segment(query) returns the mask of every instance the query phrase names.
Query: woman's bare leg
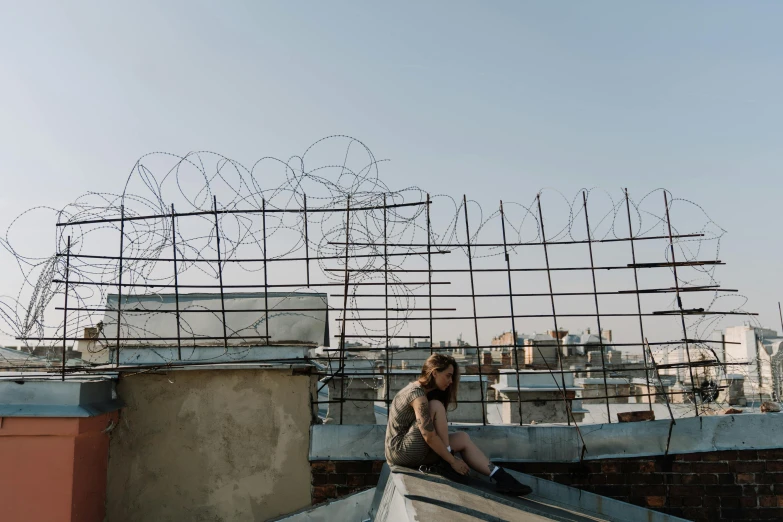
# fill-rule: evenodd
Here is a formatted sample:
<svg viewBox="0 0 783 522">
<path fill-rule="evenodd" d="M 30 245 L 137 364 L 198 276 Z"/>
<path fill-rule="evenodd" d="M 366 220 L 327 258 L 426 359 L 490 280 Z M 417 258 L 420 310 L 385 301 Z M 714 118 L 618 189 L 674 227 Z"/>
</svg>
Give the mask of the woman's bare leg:
<svg viewBox="0 0 783 522">
<path fill-rule="evenodd" d="M 471 468 L 477 472 L 487 476 L 496 468 L 477 446 L 473 442 L 467 433 L 463 432 L 457 432 L 449 435 L 449 444 L 454 452 L 460 451 L 465 461 Z"/>
<path fill-rule="evenodd" d="M 446 410 L 442 402 L 438 400 L 430 400 L 429 405 L 430 415 L 433 419 L 437 435 L 439 436 L 446 446 L 450 446 Z"/>
</svg>

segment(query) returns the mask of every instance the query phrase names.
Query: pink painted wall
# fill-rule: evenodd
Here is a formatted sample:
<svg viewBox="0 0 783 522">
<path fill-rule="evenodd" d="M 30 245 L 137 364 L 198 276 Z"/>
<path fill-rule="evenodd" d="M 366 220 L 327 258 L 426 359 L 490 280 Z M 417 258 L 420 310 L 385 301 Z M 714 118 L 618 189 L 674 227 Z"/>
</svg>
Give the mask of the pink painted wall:
<svg viewBox="0 0 783 522">
<path fill-rule="evenodd" d="M 0 519 L 4 522 L 25 522 L 36 521 L 59 522 L 71 521 L 88 522 L 104 522 L 109 435 L 103 432 L 112 422 L 117 423 L 118 411 L 90 418 L 52 418 L 4 417 L 0 426 Z"/>
</svg>

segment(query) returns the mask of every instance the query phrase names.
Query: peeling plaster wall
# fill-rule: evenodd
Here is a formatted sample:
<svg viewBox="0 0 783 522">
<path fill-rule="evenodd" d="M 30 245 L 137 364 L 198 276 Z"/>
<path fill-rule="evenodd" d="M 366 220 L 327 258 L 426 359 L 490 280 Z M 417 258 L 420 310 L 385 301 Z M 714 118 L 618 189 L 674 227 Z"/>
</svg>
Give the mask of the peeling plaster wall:
<svg viewBox="0 0 783 522">
<path fill-rule="evenodd" d="M 310 398 L 314 379 L 307 375 L 291 375 L 290 371 L 242 369 L 238 370 L 174 371 L 167 374 L 141 374 L 122 377 L 116 390 L 127 405 L 110 441 L 107 498 L 107 520 L 114 522 L 154 520 L 159 522 L 185 520 L 196 521 L 263 520 L 297 510 L 310 504 L 309 428 L 312 420 Z"/>
</svg>

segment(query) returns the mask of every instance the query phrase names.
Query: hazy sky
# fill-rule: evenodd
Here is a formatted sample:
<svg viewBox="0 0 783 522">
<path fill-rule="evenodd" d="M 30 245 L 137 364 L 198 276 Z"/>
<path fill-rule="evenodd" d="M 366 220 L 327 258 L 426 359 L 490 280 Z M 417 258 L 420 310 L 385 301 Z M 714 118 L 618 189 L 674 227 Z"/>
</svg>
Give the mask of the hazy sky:
<svg viewBox="0 0 783 522">
<path fill-rule="evenodd" d="M 751 299 L 746 309 L 760 312 L 762 324 L 778 329 L 777 301 L 783 297 L 779 260 L 783 257 L 780 210 L 783 127 L 783 2 L 520 2 L 245 2 L 136 2 L 116 8 L 104 2 L 0 2 L 0 230 L 24 209 L 41 204 L 61 207 L 89 189 L 119 192 L 137 157 L 151 151 L 213 150 L 247 164 L 265 155 L 285 157 L 302 152 L 313 141 L 331 134 L 350 134 L 370 146 L 377 157 L 392 159 L 381 171 L 394 188 L 414 185 L 495 205 L 500 197 L 528 202 L 540 187 L 553 187 L 571 195 L 582 187 L 627 188 L 636 195 L 661 186 L 701 204 L 728 233 L 721 247 L 721 283 L 741 290 Z M 0 256 L 0 294 L 15 294 L 17 286 L 9 256 Z M 24 238 L 51 251 L 54 227 L 44 222 L 39 237 Z"/>
</svg>

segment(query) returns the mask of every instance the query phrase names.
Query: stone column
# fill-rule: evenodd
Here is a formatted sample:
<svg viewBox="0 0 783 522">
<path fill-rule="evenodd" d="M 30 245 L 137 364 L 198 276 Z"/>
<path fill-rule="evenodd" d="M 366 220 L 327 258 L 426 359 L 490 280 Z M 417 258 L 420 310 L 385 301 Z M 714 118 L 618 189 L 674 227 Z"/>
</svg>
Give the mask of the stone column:
<svg viewBox="0 0 783 522">
<path fill-rule="evenodd" d="M 341 383 L 345 378 L 345 386 L 343 390 L 345 402 L 329 402 L 327 415 L 324 423 L 340 424 L 340 413 L 342 409 L 342 424 L 376 424 L 374 402 L 378 393 L 377 388 L 382 382 L 381 378 L 365 375 L 353 378 L 349 375 L 345 377 L 336 377 L 331 379 L 328 384 L 329 394 L 329 401 L 339 400 L 341 392 Z"/>
<path fill-rule="evenodd" d="M 488 400 L 488 376 L 481 376 L 481 382 L 479 375 L 462 375 L 460 381 L 458 395 L 458 406 L 455 410 L 447 412 L 448 422 L 482 423 L 482 404 L 479 402 L 461 402 L 464 401 L 481 401 L 481 390 L 483 387 L 484 400 Z"/>
<path fill-rule="evenodd" d="M 725 380 L 726 398 L 729 405 L 747 406 L 747 401 L 745 397 L 744 388 L 745 377 L 741 374 L 728 374 Z"/>
<path fill-rule="evenodd" d="M 502 401 L 501 408 L 501 417 L 504 424 L 520 424 L 518 400 L 521 396 L 523 423 L 567 423 L 569 418 L 563 398 L 562 390 L 557 387 L 563 384 L 559 373 L 554 373 L 557 383 L 553 378 L 553 374 L 548 371 L 532 370 L 522 370 L 517 377 L 516 370 L 501 370 L 498 384 L 492 386 L 498 391 Z M 580 400 L 576 398 L 577 388 L 574 384 L 573 374 L 565 373 L 565 392 L 567 401 L 577 423 L 582 420 L 586 412 L 582 409 Z M 517 378 L 519 378 L 519 391 L 517 391 Z"/>
</svg>

